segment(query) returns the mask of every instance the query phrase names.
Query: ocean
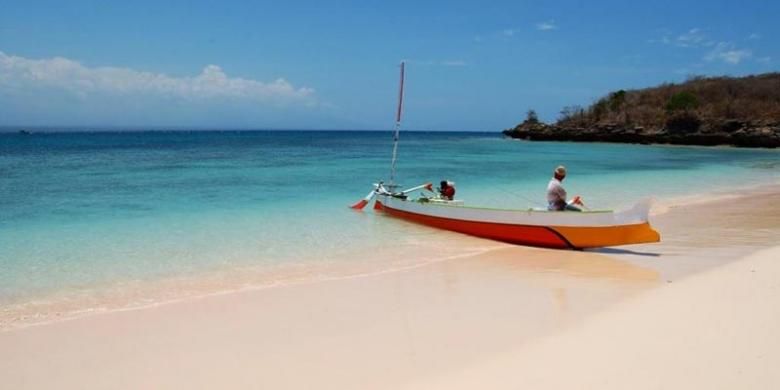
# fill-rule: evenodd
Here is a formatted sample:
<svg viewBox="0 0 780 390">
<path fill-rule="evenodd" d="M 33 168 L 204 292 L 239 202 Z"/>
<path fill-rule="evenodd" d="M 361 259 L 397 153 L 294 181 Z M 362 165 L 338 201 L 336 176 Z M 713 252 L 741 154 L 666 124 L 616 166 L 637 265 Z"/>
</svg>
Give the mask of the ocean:
<svg viewBox="0 0 780 390">
<path fill-rule="evenodd" d="M 369 207 L 360 213 L 346 207 L 368 194 L 373 183 L 388 178 L 393 135 L 388 131 L 135 131 L 131 132 L 55 132 L 30 134 L 0 133 L 0 328 L 79 313 L 149 305 L 188 296 L 385 271 L 487 250 L 503 245 L 419 226 L 374 214 Z M 705 197 L 717 192 L 780 182 L 780 154 L 774 150 L 578 143 L 529 142 L 506 139 L 499 134 L 464 132 L 402 132 L 396 180 L 405 188 L 446 179 L 456 182 L 457 197 L 473 205 L 510 208 L 544 207 L 545 189 L 554 167 L 566 164 L 569 174 L 564 184 L 570 194 L 580 194 L 590 208 L 623 208 L 642 198 Z"/>
</svg>

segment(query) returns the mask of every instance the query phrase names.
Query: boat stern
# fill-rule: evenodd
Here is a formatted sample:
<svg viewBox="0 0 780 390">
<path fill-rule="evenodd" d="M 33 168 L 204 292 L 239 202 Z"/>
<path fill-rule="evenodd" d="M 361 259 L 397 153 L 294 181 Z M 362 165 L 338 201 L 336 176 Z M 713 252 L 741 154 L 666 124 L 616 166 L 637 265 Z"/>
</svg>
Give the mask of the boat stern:
<svg viewBox="0 0 780 390">
<path fill-rule="evenodd" d="M 587 248 L 607 247 L 625 245 L 660 242 L 660 234 L 651 226 L 649 222 L 635 224 L 612 226 L 590 227 L 554 226 L 552 228 L 564 237 L 573 247 L 582 249 Z"/>
</svg>

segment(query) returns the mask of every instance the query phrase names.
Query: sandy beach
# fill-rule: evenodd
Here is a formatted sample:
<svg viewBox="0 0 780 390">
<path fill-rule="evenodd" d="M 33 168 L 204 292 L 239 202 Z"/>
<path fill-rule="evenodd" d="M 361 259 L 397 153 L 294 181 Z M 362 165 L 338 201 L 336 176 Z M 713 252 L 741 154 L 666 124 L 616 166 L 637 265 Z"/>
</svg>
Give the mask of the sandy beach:
<svg viewBox="0 0 780 390">
<path fill-rule="evenodd" d="M 392 272 L 217 295 L 141 309 L 110 312 L 70 320 L 0 332 L 0 388 L 17 388 L 562 388 L 738 388 L 765 389 L 780 387 L 780 375 L 770 369 L 780 364 L 780 291 L 777 239 L 780 235 L 780 192 L 777 187 L 764 187 L 750 193 L 686 205 L 671 204 L 652 221 L 663 236 L 660 244 L 580 252 L 504 246 L 479 255 L 449 260 Z"/>
<path fill-rule="evenodd" d="M 780 272 L 780 246 L 761 251 L 741 260 L 687 279 L 681 283 L 655 290 L 617 306 L 572 329 L 547 337 L 466 369 L 419 382 L 406 388 L 436 389 L 507 388 L 560 389 L 685 389 L 775 389 L 780 383 L 780 373 L 776 368 L 780 358 L 780 312 L 777 301 L 780 285 L 777 277 Z"/>
<path fill-rule="evenodd" d="M 780 386 L 780 43 L 780 1 L 717 2 L 675 1 L 673 7 L 655 2 L 330 2 L 101 2 L 76 0 L 64 2 L 5 1 L 0 8 L 0 390 L 90 389 L 412 389 L 777 390 Z"/>
</svg>

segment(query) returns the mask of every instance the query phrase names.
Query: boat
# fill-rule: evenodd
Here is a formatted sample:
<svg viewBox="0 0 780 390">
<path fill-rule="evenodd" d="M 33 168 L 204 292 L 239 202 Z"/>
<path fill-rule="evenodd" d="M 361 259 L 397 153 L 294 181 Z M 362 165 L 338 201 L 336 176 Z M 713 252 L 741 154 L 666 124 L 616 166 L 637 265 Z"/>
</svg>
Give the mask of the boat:
<svg viewBox="0 0 780 390">
<path fill-rule="evenodd" d="M 496 209 L 464 206 L 463 202 L 442 200 L 432 201 L 423 197 L 417 200 L 403 199 L 379 187 L 374 208 L 391 216 L 426 225 L 479 237 L 515 244 L 563 249 L 581 249 L 656 242 L 660 241 L 660 234 L 652 228 L 648 221 L 650 201 L 639 202 L 629 209 L 617 212 L 610 210 L 575 212 L 537 210 L 533 209 L 521 210 Z"/>
<path fill-rule="evenodd" d="M 522 245 L 561 249 L 582 249 L 659 242 L 661 236 L 649 223 L 650 199 L 639 201 L 634 206 L 622 211 L 605 210 L 563 211 L 553 211 L 533 209 L 503 209 L 468 206 L 462 199 L 445 199 L 436 195 L 430 182 L 398 192 L 399 187 L 395 182 L 395 166 L 403 101 L 404 65 L 402 61 L 400 88 L 394 135 L 394 142 L 389 183 L 380 182 L 375 184 L 368 195 L 350 207 L 359 211 L 375 199 L 374 209 L 389 216 L 428 226 L 493 240 Z M 413 199 L 415 192 L 419 197 Z"/>
</svg>

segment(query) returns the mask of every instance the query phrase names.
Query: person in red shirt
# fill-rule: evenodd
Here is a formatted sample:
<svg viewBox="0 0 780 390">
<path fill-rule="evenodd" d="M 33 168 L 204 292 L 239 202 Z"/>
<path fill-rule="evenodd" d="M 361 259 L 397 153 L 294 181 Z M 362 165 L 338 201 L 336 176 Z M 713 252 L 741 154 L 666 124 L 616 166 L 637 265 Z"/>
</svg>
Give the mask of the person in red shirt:
<svg viewBox="0 0 780 390">
<path fill-rule="evenodd" d="M 449 200 L 453 200 L 454 198 L 455 192 L 455 188 L 453 184 L 445 180 L 444 180 L 440 182 L 440 188 L 438 189 L 439 193 L 443 199 Z"/>
</svg>

